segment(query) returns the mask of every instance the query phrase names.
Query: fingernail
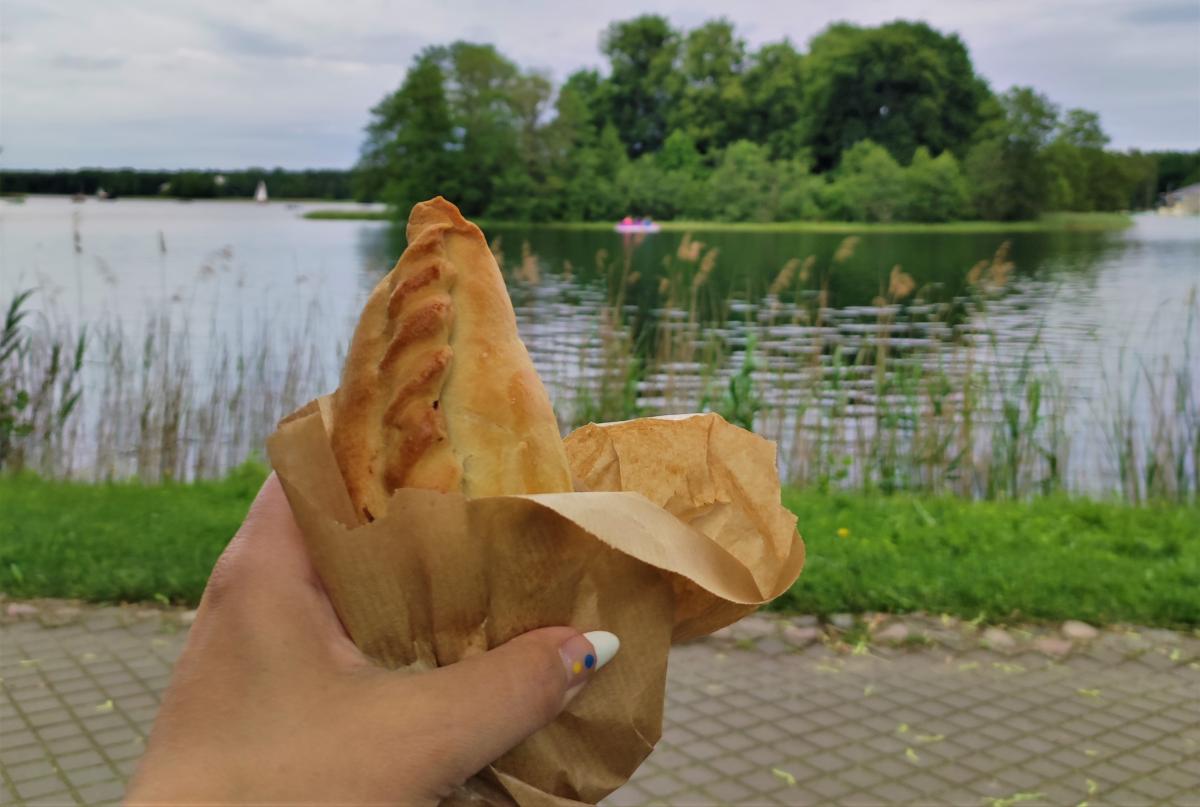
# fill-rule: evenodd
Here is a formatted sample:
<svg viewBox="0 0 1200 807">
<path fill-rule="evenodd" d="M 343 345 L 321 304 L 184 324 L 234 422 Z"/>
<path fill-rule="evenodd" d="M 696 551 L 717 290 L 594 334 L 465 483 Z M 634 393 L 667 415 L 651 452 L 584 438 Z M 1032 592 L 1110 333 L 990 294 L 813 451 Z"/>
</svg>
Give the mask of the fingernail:
<svg viewBox="0 0 1200 807">
<path fill-rule="evenodd" d="M 620 639 L 614 634 L 607 631 L 590 631 L 582 635 L 591 643 L 595 651 L 595 669 L 599 669 L 605 666 L 616 654 L 620 647 Z"/>
<path fill-rule="evenodd" d="M 571 638 L 559 648 L 568 676 L 568 689 L 575 688 L 587 675 L 599 669 L 609 662 L 618 650 L 620 642 L 617 636 L 607 631 L 592 631 Z"/>
</svg>

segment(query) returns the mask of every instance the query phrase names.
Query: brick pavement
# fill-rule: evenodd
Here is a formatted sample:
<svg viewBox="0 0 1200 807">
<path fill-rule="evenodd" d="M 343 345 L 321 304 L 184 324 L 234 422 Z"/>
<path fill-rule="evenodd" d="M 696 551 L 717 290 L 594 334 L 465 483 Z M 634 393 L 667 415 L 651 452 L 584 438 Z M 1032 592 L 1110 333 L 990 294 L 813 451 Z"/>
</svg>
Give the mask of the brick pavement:
<svg viewBox="0 0 1200 807">
<path fill-rule="evenodd" d="M 783 620 L 759 616 L 672 652 L 664 739 L 629 784 L 607 799 L 608 804 L 832 804 L 1073 805 L 1200 804 L 1200 635 L 1117 627 L 1094 636 L 1086 626 L 1012 628 L 985 633 L 951 620 L 917 616 L 868 623 L 838 617 L 839 629 L 805 617 Z M 50 602 L 3 604 L 0 630 L 0 804 L 100 804 L 117 800 L 142 748 L 163 687 L 186 634 L 186 614 L 148 607 L 93 608 Z"/>
</svg>

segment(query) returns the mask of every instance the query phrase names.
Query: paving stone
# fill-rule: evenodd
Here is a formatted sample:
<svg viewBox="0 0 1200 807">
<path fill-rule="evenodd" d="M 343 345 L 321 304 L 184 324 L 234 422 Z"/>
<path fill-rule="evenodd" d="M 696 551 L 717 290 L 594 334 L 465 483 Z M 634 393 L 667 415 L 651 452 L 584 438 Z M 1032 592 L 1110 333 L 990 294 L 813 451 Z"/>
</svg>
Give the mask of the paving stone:
<svg viewBox="0 0 1200 807">
<path fill-rule="evenodd" d="M 48 800 L 52 796 L 64 797 L 68 790 L 65 783 L 56 776 L 49 776 L 16 784 L 16 791 L 21 798 L 27 800 L 37 799 Z"/>
<path fill-rule="evenodd" d="M 1065 656 L 1071 652 L 1073 645 L 1072 640 L 1049 636 L 1043 636 L 1034 640 L 1033 647 L 1038 651 L 1048 656 L 1055 657 L 1060 657 Z"/>
<path fill-rule="evenodd" d="M 103 805 L 116 804 L 120 802 L 124 793 L 124 785 L 118 781 L 110 781 L 87 786 L 79 789 L 78 794 L 80 798 L 85 804 L 94 805 Z"/>
<path fill-rule="evenodd" d="M 106 763 L 85 768 L 66 772 L 65 776 L 72 785 L 77 788 L 88 785 L 112 781 L 117 778 L 114 772 Z"/>
<path fill-rule="evenodd" d="M 839 613 L 831 616 L 829 621 L 837 629 L 843 631 L 848 631 L 854 627 L 856 620 L 854 615 L 850 614 Z"/>
<path fill-rule="evenodd" d="M 1062 624 L 1060 631 L 1064 637 L 1070 640 L 1083 641 L 1089 641 L 1098 637 L 1099 631 L 1094 627 L 1086 623 L 1075 620 L 1068 620 Z"/>
<path fill-rule="evenodd" d="M 1016 647 L 1016 641 L 1007 631 L 1002 628 L 993 626 L 986 629 L 981 637 L 981 642 L 990 649 L 1005 651 Z"/>
<path fill-rule="evenodd" d="M 910 635 L 910 630 L 908 626 L 901 622 L 893 622 L 875 633 L 873 636 L 874 641 L 897 644 L 902 643 L 908 639 Z"/>
<path fill-rule="evenodd" d="M 47 776 L 53 776 L 57 774 L 56 768 L 52 762 L 43 756 L 39 758 L 19 764 L 5 766 L 7 774 L 12 781 L 19 783 Z"/>
<path fill-rule="evenodd" d="M 605 804 L 979 804 L 1008 798 L 1017 792 L 1043 792 L 1045 804 L 1075 804 L 1085 799 L 1087 778 L 1101 789 L 1092 804 L 1185 803 L 1200 787 L 1194 761 L 1200 753 L 1200 711 L 1194 699 L 1196 672 L 1186 660 L 1200 657 L 1200 639 L 1175 632 L 1104 630 L 1094 640 L 1066 638 L 1069 629 L 994 628 L 980 634 L 968 625 L 917 614 L 882 623 L 869 654 L 856 656 L 825 646 L 817 618 L 757 615 L 730 628 L 727 640 L 699 640 L 673 649 L 662 741 L 627 785 L 605 800 Z M 63 626 L 48 628 L 33 617 L 0 617 L 0 642 L 37 663 L 22 665 L 0 657 L 0 802 L 115 804 L 144 749 L 144 738 L 187 632 L 177 611 L 81 607 Z M 887 647 L 906 640 L 897 626 L 935 638 L 939 645 L 904 652 Z M 839 615 L 834 623 L 853 628 L 853 615 Z M 94 706 L 114 700 L 114 711 L 97 713 Z M 753 643 L 744 649 L 730 647 L 739 638 Z M 1184 655 L 1172 661 L 1169 647 Z M 38 613 L 53 615 L 53 603 Z"/>
<path fill-rule="evenodd" d="M 731 804 L 744 804 L 747 797 L 753 794 L 751 790 L 734 780 L 727 779 L 707 786 L 704 790 L 717 800 Z"/>
</svg>

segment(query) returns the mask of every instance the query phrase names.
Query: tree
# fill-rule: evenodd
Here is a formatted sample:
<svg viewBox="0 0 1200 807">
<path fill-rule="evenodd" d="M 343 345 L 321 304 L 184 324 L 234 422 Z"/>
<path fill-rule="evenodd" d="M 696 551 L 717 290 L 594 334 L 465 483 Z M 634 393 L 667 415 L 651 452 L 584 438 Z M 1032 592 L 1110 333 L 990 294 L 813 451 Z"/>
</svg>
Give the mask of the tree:
<svg viewBox="0 0 1200 807">
<path fill-rule="evenodd" d="M 555 140 L 567 149 L 584 143 L 593 144 L 609 121 L 608 116 L 608 85 L 595 70 L 580 70 L 571 74 L 559 91 L 555 104 L 556 115 L 549 127 L 555 131 Z"/>
<path fill-rule="evenodd" d="M 724 150 L 708 182 L 709 203 L 707 213 L 712 218 L 728 221 L 768 221 L 774 218 L 778 192 L 777 180 L 766 147 L 743 139 L 734 143 Z"/>
<path fill-rule="evenodd" d="M 610 117 L 630 157 L 657 151 L 667 136 L 669 111 L 678 96 L 679 75 L 675 69 L 679 51 L 679 35 L 662 16 L 645 15 L 635 19 L 611 24 L 601 38 L 601 51 L 609 58 L 611 71 L 607 81 L 607 98 Z"/>
<path fill-rule="evenodd" d="M 876 28 L 862 28 L 844 23 L 834 24 L 812 40 L 804 65 L 804 90 L 802 110 L 807 144 L 811 149 L 819 171 L 835 166 L 841 153 L 860 140 L 870 139 L 887 149 L 895 159 L 907 159 L 922 144 L 934 152 L 950 151 L 963 152 L 980 122 L 980 106 L 990 94 L 985 83 L 975 74 L 967 49 L 956 35 L 943 35 L 923 23 L 898 21 Z"/>
<path fill-rule="evenodd" d="M 1034 218 L 1045 209 L 1051 193 L 1052 180 L 1044 150 L 1057 124 L 1058 110 L 1045 96 L 1027 87 L 1014 87 L 1002 95 L 966 159 L 965 171 L 972 190 L 974 207 L 983 218 L 1005 220 Z"/>
<path fill-rule="evenodd" d="M 445 89 L 446 77 L 441 65 L 441 49 L 430 47 L 417 56 L 399 89 L 385 98 L 371 110 L 371 120 L 367 127 L 367 136 L 358 167 L 359 195 L 378 197 L 393 205 L 405 217 L 412 205 L 443 189 L 453 173 L 448 152 L 454 138 L 452 122 Z"/>
<path fill-rule="evenodd" d="M 898 217 L 909 221 L 936 222 L 970 218 L 970 202 L 968 189 L 957 160 L 950 152 L 944 152 L 934 159 L 923 145 L 917 149 L 909 166 L 903 170 L 901 199 L 897 213 Z"/>
<path fill-rule="evenodd" d="M 658 167 L 665 171 L 682 171 L 692 175 L 698 174 L 702 169 L 702 162 L 701 157 L 692 138 L 685 132 L 681 130 L 676 130 L 669 135 L 662 148 L 656 155 Z"/>
<path fill-rule="evenodd" d="M 788 41 L 765 45 L 753 55 L 743 80 L 747 97 L 744 123 L 747 139 L 767 145 L 773 158 L 791 158 L 802 154 L 805 133 L 803 125 L 803 58 Z"/>
<path fill-rule="evenodd" d="M 826 191 L 824 206 L 832 218 L 839 220 L 891 221 L 899 210 L 903 193 L 904 171 L 886 149 L 870 140 L 862 140 L 846 151 L 835 173 L 835 178 Z"/>
<path fill-rule="evenodd" d="M 743 82 L 745 63 L 745 41 L 736 36 L 732 23 L 719 18 L 689 32 L 683 43 L 682 53 L 680 98 L 668 120 L 672 127 L 686 132 L 702 153 L 721 148 L 746 134 L 745 120 L 748 100 Z"/>
<path fill-rule="evenodd" d="M 504 167 L 497 178 L 491 198 L 485 203 L 488 217 L 523 221 L 542 220 L 554 217 L 553 201 L 544 191 L 552 180 L 550 175 L 553 144 L 553 133 L 541 123 L 553 90 L 552 82 L 543 73 L 531 72 L 514 76 L 507 91 L 507 103 L 514 117 L 517 159 Z"/>
<path fill-rule="evenodd" d="M 537 124 L 552 91 L 548 79 L 537 74 L 524 74 L 492 46 L 457 41 L 446 47 L 430 47 L 418 55 L 399 89 L 374 108 L 359 168 L 364 192 L 381 187 L 381 197 L 394 206 L 400 216 L 406 216 L 411 204 L 439 193 L 453 199 L 467 216 L 485 214 L 498 195 L 498 186 L 506 197 L 498 207 L 511 215 L 527 215 L 511 201 L 516 197 L 535 194 L 539 178 L 533 169 L 543 158 L 538 154 L 544 147 Z"/>
<path fill-rule="evenodd" d="M 623 215 L 628 205 L 628 200 L 617 180 L 624 174 L 627 159 L 624 146 L 614 126 L 610 124 L 601 132 L 594 145 L 586 145 L 574 150 L 563 179 L 564 183 L 560 208 L 562 219 L 573 221 L 612 219 Z"/>
</svg>

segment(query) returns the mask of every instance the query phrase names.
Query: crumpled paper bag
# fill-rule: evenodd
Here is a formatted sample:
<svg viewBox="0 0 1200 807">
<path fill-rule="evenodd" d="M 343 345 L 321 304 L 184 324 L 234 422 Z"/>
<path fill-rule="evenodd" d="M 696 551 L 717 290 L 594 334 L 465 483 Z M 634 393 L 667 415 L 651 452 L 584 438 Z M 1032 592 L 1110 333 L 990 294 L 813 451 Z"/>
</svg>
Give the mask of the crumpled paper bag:
<svg viewBox="0 0 1200 807">
<path fill-rule="evenodd" d="M 330 400 L 322 397 L 285 419 L 268 441 L 268 453 L 304 535 L 308 549 L 342 623 L 362 652 L 388 667 L 419 670 L 450 664 L 537 627 L 558 625 L 614 631 L 621 639 L 622 649 L 555 720 L 471 780 L 451 801 L 514 802 L 521 805 L 593 804 L 627 781 L 661 736 L 668 645 L 718 630 L 786 590 L 800 573 L 805 552 L 792 515 L 780 505 L 774 445 L 711 414 L 587 426 L 566 437 L 565 446 L 579 492 L 473 499 L 417 489 L 397 490 L 384 517 L 363 525 L 350 501 L 329 444 Z"/>
</svg>

